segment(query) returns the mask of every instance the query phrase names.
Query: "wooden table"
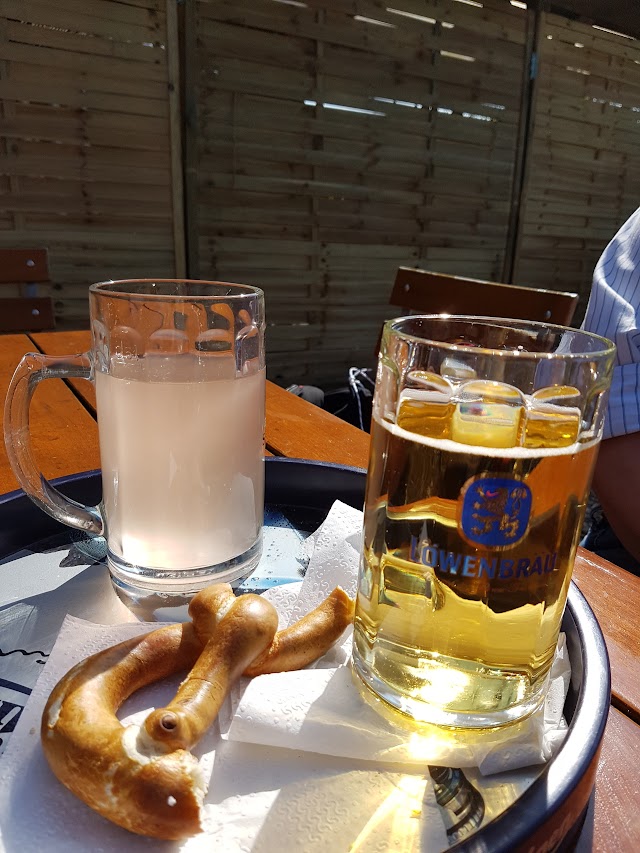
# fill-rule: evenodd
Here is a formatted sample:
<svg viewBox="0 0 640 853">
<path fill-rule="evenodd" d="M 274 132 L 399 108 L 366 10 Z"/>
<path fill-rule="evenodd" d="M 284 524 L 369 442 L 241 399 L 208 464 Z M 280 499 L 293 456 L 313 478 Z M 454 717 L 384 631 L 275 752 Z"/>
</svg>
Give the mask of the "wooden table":
<svg viewBox="0 0 640 853">
<path fill-rule="evenodd" d="M 605 735 L 597 778 L 594 808 L 578 843 L 578 850 L 640 851 L 640 772 L 640 579 L 580 548 L 574 571 L 574 579 L 594 610 L 606 638 L 612 669 L 612 705 Z M 46 477 L 52 478 L 100 467 L 95 416 L 95 398 L 93 387 L 83 380 L 75 380 L 68 385 L 60 380 L 49 380 L 38 387 L 32 407 L 31 428 L 37 461 Z M 362 467 L 367 467 L 368 435 L 268 382 L 266 440 L 267 450 L 275 455 L 320 460 Z M 89 332 L 54 332 L 25 335 L 0 335 L 0 395 L 3 400 L 14 368 L 25 351 L 37 351 L 57 355 L 82 352 L 89 348 Z M 17 484 L 2 450 L 0 456 L 0 494 L 15 489 Z"/>
</svg>

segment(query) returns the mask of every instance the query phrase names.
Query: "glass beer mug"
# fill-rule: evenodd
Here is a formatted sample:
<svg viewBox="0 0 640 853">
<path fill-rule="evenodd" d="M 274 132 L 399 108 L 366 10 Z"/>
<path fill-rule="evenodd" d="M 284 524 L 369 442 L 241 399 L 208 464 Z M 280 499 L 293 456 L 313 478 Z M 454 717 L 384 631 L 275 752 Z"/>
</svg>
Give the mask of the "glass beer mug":
<svg viewBox="0 0 640 853">
<path fill-rule="evenodd" d="M 80 356 L 54 357 L 33 353 L 25 356 L 16 371 L 8 393 L 5 412 L 5 439 L 9 458 L 21 486 L 41 508 L 63 523 L 106 538 L 108 566 L 117 592 L 131 605 L 149 596 L 187 598 L 206 584 L 247 576 L 260 559 L 264 496 L 264 424 L 265 408 L 264 301 L 262 291 L 254 287 L 212 282 L 171 280 L 134 280 L 99 283 L 89 287 L 92 349 Z M 43 478 L 33 461 L 27 430 L 30 398 L 41 379 L 81 377 L 95 381 L 102 471 L 103 498 L 100 506 L 84 507 L 63 496 Z"/>
<path fill-rule="evenodd" d="M 411 316 L 387 322 L 383 333 L 373 406 L 372 437 L 366 495 L 363 550 L 357 598 L 353 656 L 354 671 L 375 694 L 413 719 L 437 724 L 473 728 L 501 725 L 527 716 L 540 704 L 554 656 L 602 428 L 614 354 L 612 342 L 586 332 L 524 321 L 444 316 Z"/>
</svg>

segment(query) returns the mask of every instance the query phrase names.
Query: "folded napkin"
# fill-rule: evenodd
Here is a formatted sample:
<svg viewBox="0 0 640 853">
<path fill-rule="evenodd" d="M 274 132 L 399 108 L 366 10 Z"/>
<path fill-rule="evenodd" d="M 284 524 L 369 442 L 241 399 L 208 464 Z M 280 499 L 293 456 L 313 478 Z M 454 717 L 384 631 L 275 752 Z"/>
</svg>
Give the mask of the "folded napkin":
<svg viewBox="0 0 640 853">
<path fill-rule="evenodd" d="M 160 841 L 133 835 L 100 817 L 67 791 L 50 772 L 40 746 L 40 720 L 48 695 L 59 678 L 78 661 L 117 642 L 158 626 L 149 624 L 102 626 L 67 617 L 52 653 L 34 689 L 1 762 L 3 783 L 0 789 L 0 852 L 21 853 L 46 847 L 47 853 L 86 853 L 87 849 L 108 853 L 136 851 L 203 853 L 218 850 L 228 853 L 308 853 L 346 849 L 354 843 L 361 852 L 393 849 L 400 837 L 405 851 L 443 851 L 448 847 L 446 832 L 429 775 L 399 768 L 315 754 L 221 741 L 216 723 L 194 751 L 210 784 L 205 803 L 205 832 L 182 843 Z M 141 723 L 150 709 L 166 704 L 176 692 L 178 679 L 157 684 L 133 696 L 123 707 L 120 717 L 123 723 Z M 285 610 L 294 604 L 292 594 L 299 585 L 289 585 L 268 593 Z"/>
<path fill-rule="evenodd" d="M 552 681 L 552 696 L 535 719 L 485 740 L 476 736 L 445 738 L 441 730 L 419 739 L 375 713 L 350 679 L 348 635 L 315 666 L 303 672 L 263 676 L 238 683 L 223 712 L 195 751 L 210 785 L 205 804 L 205 832 L 183 843 L 161 842 L 129 834 L 95 814 L 56 781 L 46 763 L 39 742 L 40 715 L 52 687 L 72 665 L 92 653 L 158 625 L 129 624 L 113 626 L 96 625 L 68 616 L 1 761 L 3 784 L 0 788 L 0 851 L 19 853 L 45 845 L 48 853 L 79 853 L 90 849 L 108 853 L 133 850 L 286 853 L 337 850 L 379 851 L 400 848 L 404 851 L 445 851 L 456 838 L 447 833 L 447 815 L 437 803 L 428 765 L 479 766 L 484 773 L 544 761 L 556 750 L 566 731 L 561 715 L 568 679 L 566 651 L 561 644 Z M 277 587 L 265 593 L 278 609 L 281 627 L 291 623 L 317 604 L 337 585 L 355 593 L 362 514 L 338 502 L 307 546 L 313 552 L 304 582 Z M 142 721 L 151 708 L 165 705 L 175 693 L 177 681 L 157 684 L 131 697 L 119 715 L 124 723 Z M 537 770 L 500 775 L 498 785 L 488 784 L 483 794 L 486 804 L 493 790 L 503 809 L 534 780 Z M 475 769 L 468 772 L 476 788 L 480 787 Z M 510 802 L 503 799 L 506 788 L 513 792 Z M 485 807 L 485 821 L 496 815 Z"/>
<path fill-rule="evenodd" d="M 221 719 L 223 736 L 229 740 L 378 762 L 389 762 L 422 766 L 426 764 L 460 768 L 477 767 L 485 775 L 547 762 L 557 751 L 568 731 L 562 713 L 570 679 L 570 668 L 564 635 L 560 639 L 552 668 L 546 701 L 538 711 L 519 724 L 487 732 L 467 732 L 424 726 L 417 733 L 415 726 L 403 725 L 401 716 L 378 713 L 360 694 L 348 665 L 351 649 L 351 631 L 340 645 L 323 658 L 313 669 L 262 676 L 247 683 L 231 720 Z M 337 501 L 323 525 L 315 535 L 315 546 L 299 595 L 289 619 L 294 621 L 319 604 L 335 585 L 341 585 L 351 595 L 355 595 L 360 549 L 362 514 Z"/>
</svg>

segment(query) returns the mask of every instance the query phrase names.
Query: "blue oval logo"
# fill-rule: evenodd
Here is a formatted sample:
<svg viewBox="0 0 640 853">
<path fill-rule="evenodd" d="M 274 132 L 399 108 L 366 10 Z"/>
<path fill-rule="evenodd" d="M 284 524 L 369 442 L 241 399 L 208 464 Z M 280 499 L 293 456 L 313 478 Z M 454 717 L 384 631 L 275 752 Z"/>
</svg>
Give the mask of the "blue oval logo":
<svg viewBox="0 0 640 853">
<path fill-rule="evenodd" d="M 515 479 L 496 477 L 483 477 L 472 480 L 464 488 L 460 523 L 461 531 L 467 541 L 483 546 L 498 547 L 508 547 L 517 544 L 525 535 L 529 525 L 532 503 L 532 492 L 525 483 Z"/>
</svg>

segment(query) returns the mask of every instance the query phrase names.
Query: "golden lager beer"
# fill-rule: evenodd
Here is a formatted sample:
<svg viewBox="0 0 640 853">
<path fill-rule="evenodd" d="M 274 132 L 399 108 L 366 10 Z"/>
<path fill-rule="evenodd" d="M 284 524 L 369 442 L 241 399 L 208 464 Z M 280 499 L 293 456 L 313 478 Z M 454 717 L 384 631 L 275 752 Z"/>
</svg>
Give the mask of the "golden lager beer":
<svg viewBox="0 0 640 853">
<path fill-rule="evenodd" d="M 584 393 L 573 385 L 548 386 L 527 394 L 503 382 L 460 378 L 460 365 L 455 376 L 446 379 L 431 371 L 409 371 L 390 412 L 381 389 L 375 404 L 366 497 L 363 551 L 356 610 L 353 658 L 354 670 L 377 695 L 415 719 L 443 724 L 477 727 L 498 725 L 524 717 L 540 704 L 555 651 L 597 450 L 598 431 L 584 431 Z"/>
</svg>

